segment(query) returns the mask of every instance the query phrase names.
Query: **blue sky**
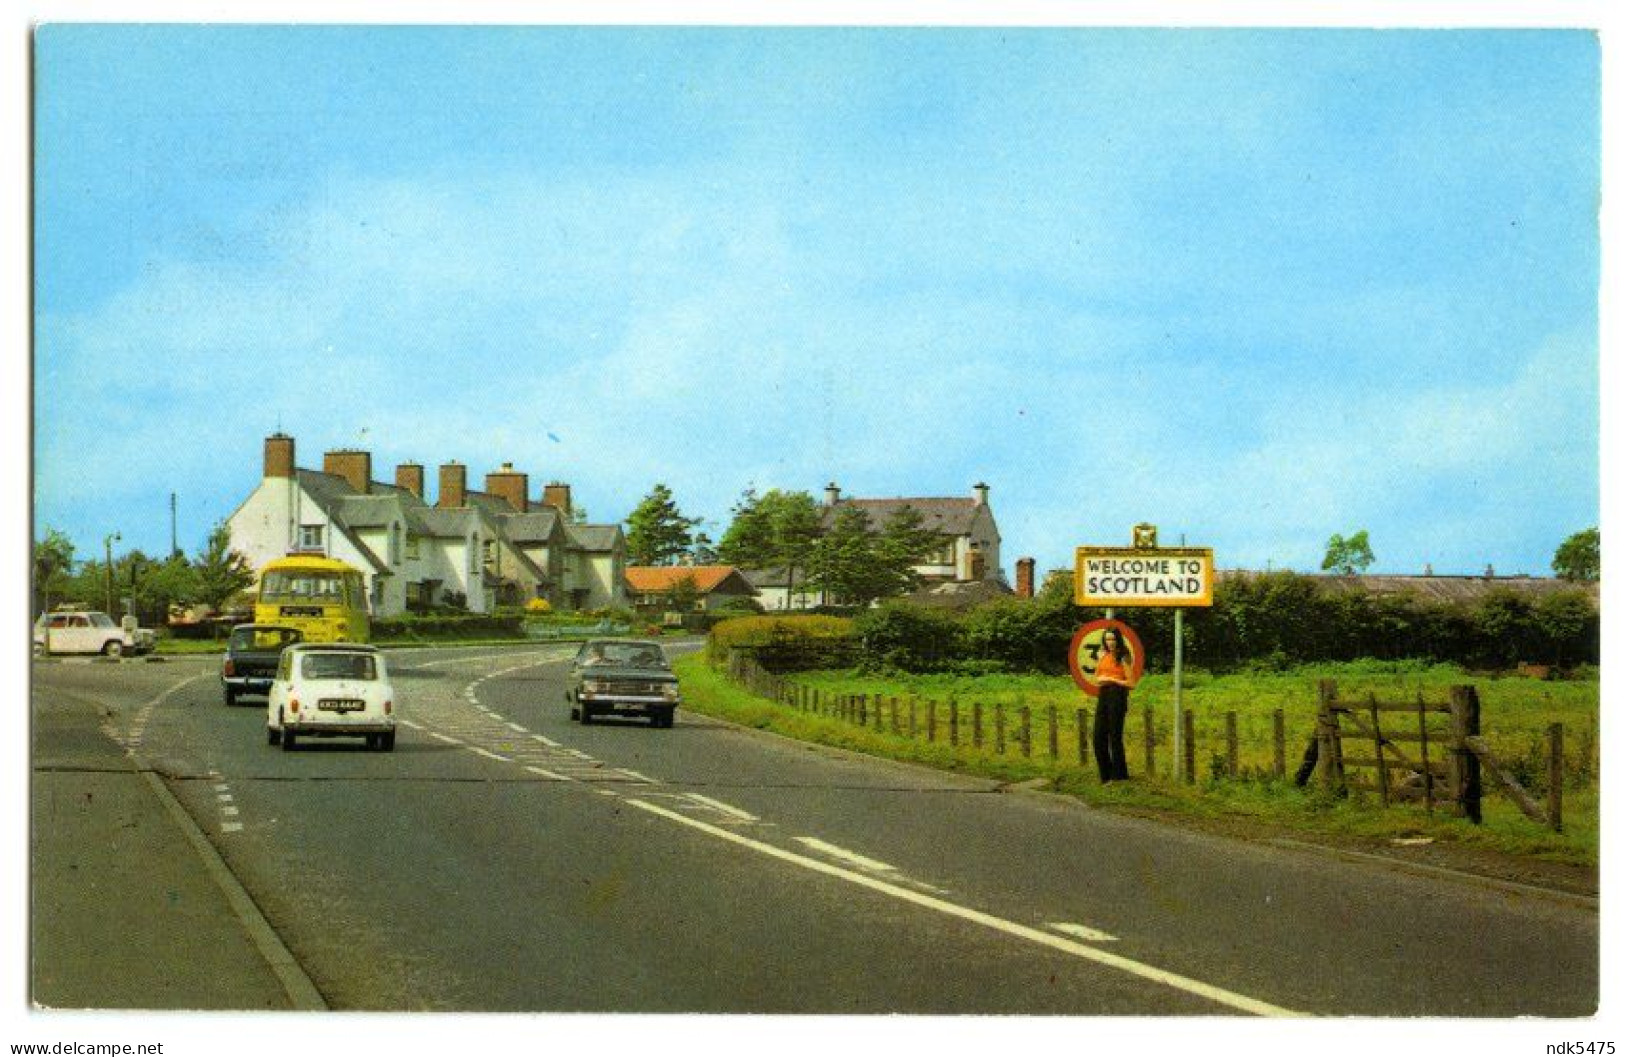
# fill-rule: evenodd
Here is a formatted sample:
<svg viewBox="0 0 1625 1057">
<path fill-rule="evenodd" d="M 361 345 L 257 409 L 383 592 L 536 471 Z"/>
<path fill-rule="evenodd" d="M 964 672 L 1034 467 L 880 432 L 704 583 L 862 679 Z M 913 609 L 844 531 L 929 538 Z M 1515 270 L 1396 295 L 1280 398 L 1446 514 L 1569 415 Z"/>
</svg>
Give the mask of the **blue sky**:
<svg viewBox="0 0 1625 1057">
<path fill-rule="evenodd" d="M 1380 571 L 1546 572 L 1558 542 L 1598 520 L 1599 52 L 1590 31 L 1461 31 L 302 28 L 46 25 L 35 40 L 35 526 L 64 529 L 89 557 L 108 531 L 153 554 L 169 546 L 168 494 L 179 493 L 181 545 L 190 551 L 258 482 L 262 438 L 281 425 L 311 467 L 328 447 L 367 447 L 383 480 L 397 462 L 465 462 L 475 478 L 509 460 L 540 483 L 563 478 L 596 521 L 622 518 L 657 479 L 719 535 L 743 487 L 819 490 L 832 479 L 853 495 L 962 495 L 988 481 L 1009 567 L 1020 554 L 1059 568 L 1079 543 L 1125 543 L 1136 521 L 1214 548 L 1219 567 L 1317 568 L 1329 535 L 1368 529 Z"/>
</svg>

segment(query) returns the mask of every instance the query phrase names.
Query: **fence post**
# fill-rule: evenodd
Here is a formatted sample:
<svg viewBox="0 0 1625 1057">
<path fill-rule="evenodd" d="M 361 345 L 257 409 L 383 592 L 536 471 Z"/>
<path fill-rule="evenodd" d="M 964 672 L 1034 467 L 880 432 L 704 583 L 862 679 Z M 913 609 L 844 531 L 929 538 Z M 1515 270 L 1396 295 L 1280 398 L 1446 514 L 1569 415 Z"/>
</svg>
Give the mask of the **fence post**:
<svg viewBox="0 0 1625 1057">
<path fill-rule="evenodd" d="M 954 697 L 950 696 L 947 703 L 949 711 L 949 741 L 951 746 L 957 747 L 959 743 L 959 715 L 957 707 L 957 701 Z"/>
<path fill-rule="evenodd" d="M 995 749 L 996 753 L 1002 756 L 1005 752 L 1006 743 L 1005 738 L 1005 716 L 1002 702 L 995 702 L 994 707 Z"/>
<path fill-rule="evenodd" d="M 895 735 L 901 734 L 901 728 L 899 720 L 899 715 L 898 702 L 896 696 L 891 696 L 888 700 L 889 715 L 891 731 Z"/>
<path fill-rule="evenodd" d="M 1429 749 L 1430 739 L 1427 723 L 1426 706 L 1422 692 L 1418 690 L 1416 704 L 1418 724 L 1419 752 L 1422 770 L 1425 809 L 1430 818 L 1434 808 L 1434 777 Z"/>
<path fill-rule="evenodd" d="M 1057 707 L 1052 703 L 1047 708 L 1049 755 L 1052 761 L 1059 763 L 1059 745 L 1058 714 Z"/>
<path fill-rule="evenodd" d="M 1284 710 L 1276 709 L 1273 714 L 1273 773 L 1276 780 L 1284 779 L 1286 767 Z"/>
<path fill-rule="evenodd" d="M 972 743 L 975 748 L 981 748 L 984 742 L 983 705 L 982 701 L 975 701 L 972 707 Z"/>
<path fill-rule="evenodd" d="M 1550 747 L 1548 779 L 1547 812 L 1548 819 L 1552 829 L 1556 832 L 1562 832 L 1562 788 L 1564 776 L 1563 755 L 1564 730 L 1562 722 L 1553 722 L 1549 728 Z"/>
<path fill-rule="evenodd" d="M 1476 688 L 1470 685 L 1450 687 L 1452 730 L 1452 782 L 1458 816 L 1468 817 L 1476 824 L 1481 823 L 1481 776 L 1478 758 L 1467 745 L 1467 738 L 1479 735 L 1480 710 Z"/>
<path fill-rule="evenodd" d="M 1148 704 L 1143 707 L 1144 772 L 1147 778 L 1153 777 L 1155 773 L 1155 738 L 1154 715 L 1152 707 Z"/>
<path fill-rule="evenodd" d="M 1031 758 L 1031 717 L 1029 705 L 1023 704 L 1019 707 L 1020 727 L 1020 739 L 1021 751 L 1024 758 Z"/>
<path fill-rule="evenodd" d="M 1188 784 L 1194 783 L 1196 779 L 1195 757 L 1194 712 L 1188 709 L 1183 712 L 1183 751 L 1184 759 L 1182 763 L 1184 774 L 1184 781 Z"/>
<path fill-rule="evenodd" d="M 1334 680 L 1324 679 L 1318 683 L 1318 704 L 1316 733 L 1318 750 L 1318 764 L 1321 772 L 1322 784 L 1328 791 L 1340 786 L 1336 757 L 1337 723 L 1335 715 L 1336 685 Z"/>
<path fill-rule="evenodd" d="M 1376 750 L 1380 802 L 1384 807 L 1390 804 L 1390 787 L 1385 744 L 1380 723 L 1380 713 L 1374 692 L 1368 694 L 1369 711 Z"/>
<path fill-rule="evenodd" d="M 1089 710 L 1080 706 L 1076 711 L 1078 763 L 1080 767 L 1086 767 L 1089 761 Z"/>
<path fill-rule="evenodd" d="M 908 702 L 908 735 L 911 740 L 917 739 L 918 735 L 918 720 L 917 699 L 910 695 Z"/>
</svg>

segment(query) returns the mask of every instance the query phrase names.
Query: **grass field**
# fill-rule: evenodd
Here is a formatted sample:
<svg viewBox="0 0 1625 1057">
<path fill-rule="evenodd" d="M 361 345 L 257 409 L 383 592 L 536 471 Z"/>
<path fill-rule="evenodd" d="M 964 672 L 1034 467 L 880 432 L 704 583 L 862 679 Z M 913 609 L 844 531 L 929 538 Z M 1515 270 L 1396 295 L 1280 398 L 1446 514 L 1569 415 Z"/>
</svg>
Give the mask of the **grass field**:
<svg viewBox="0 0 1625 1057">
<path fill-rule="evenodd" d="M 1079 761 L 1077 710 L 1094 705 L 1067 678 L 1025 675 L 881 677 L 850 672 L 799 672 L 792 681 L 827 695 L 856 694 L 885 698 L 883 729 L 861 728 L 840 719 L 798 711 L 750 695 L 696 657 L 680 662 L 686 701 L 697 710 L 807 740 L 1009 780 L 1047 778 L 1055 788 L 1093 802 L 1145 807 L 1201 816 L 1244 818 L 1291 830 L 1372 839 L 1432 837 L 1565 863 L 1596 864 L 1598 831 L 1597 758 L 1598 681 L 1546 682 L 1518 677 L 1477 679 L 1452 666 L 1374 662 L 1308 667 L 1287 672 L 1218 676 L 1188 671 L 1182 702 L 1194 717 L 1198 783 L 1189 786 L 1171 781 L 1172 680 L 1167 675 L 1148 676 L 1134 691 L 1126 739 L 1133 782 L 1101 786 L 1091 760 Z M 1318 680 L 1336 679 L 1340 699 L 1354 700 L 1374 693 L 1380 701 L 1446 700 L 1451 685 L 1472 683 L 1480 691 L 1483 733 L 1495 753 L 1538 795 L 1544 789 L 1546 729 L 1554 721 L 1566 725 L 1563 834 L 1526 820 L 1485 775 L 1484 826 L 1452 818 L 1446 805 L 1429 816 L 1420 805 L 1381 806 L 1374 796 L 1355 791 L 1345 798 L 1297 787 L 1289 780 L 1313 731 Z M 1273 713 L 1278 708 L 1285 716 L 1288 780 L 1273 779 Z M 1237 713 L 1239 779 L 1224 778 L 1225 714 Z M 1144 707 L 1153 713 L 1156 771 L 1148 781 L 1144 774 Z M 1020 707 L 1032 716 L 1031 757 L 1023 756 L 1017 736 Z M 1003 707 L 1006 727 L 1005 754 L 994 751 L 994 706 Z M 960 745 L 946 745 L 949 702 L 960 712 Z M 929 702 L 937 701 L 938 741 L 925 742 L 925 717 Z M 983 745 L 971 745 L 971 714 L 979 702 L 983 709 Z M 1059 754 L 1051 758 L 1048 715 L 1055 706 Z M 890 733 L 890 700 L 897 700 L 901 734 Z M 917 737 L 907 737 L 909 700 L 913 700 Z"/>
</svg>

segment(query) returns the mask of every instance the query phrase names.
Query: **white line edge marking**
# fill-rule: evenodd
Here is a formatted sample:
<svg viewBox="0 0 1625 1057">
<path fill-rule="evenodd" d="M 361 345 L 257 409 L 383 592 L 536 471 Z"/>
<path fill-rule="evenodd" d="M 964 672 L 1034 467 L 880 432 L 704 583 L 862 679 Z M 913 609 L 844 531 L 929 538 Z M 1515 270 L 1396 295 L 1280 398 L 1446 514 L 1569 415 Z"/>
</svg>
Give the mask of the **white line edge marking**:
<svg viewBox="0 0 1625 1057">
<path fill-rule="evenodd" d="M 661 817 L 810 870 L 831 876 L 941 913 L 1000 931 L 1018 938 L 1112 968 L 1254 1015 L 1284 1017 L 1305 1015 L 1184 976 L 947 901 L 815 859 L 692 818 L 636 798 L 626 798 L 626 803 Z"/>
<path fill-rule="evenodd" d="M 398 722 L 405 726 L 415 730 L 419 730 L 423 729 L 420 725 L 412 721 L 405 719 L 399 719 Z"/>
<path fill-rule="evenodd" d="M 1048 922 L 1048 927 L 1086 941 L 1101 942 L 1115 942 L 1118 938 L 1108 933 L 1076 923 L 1066 922 Z"/>
<path fill-rule="evenodd" d="M 509 758 L 477 746 L 470 746 L 470 750 L 477 754 L 484 756 L 491 759 L 506 762 L 511 762 L 513 761 Z"/>
<path fill-rule="evenodd" d="M 574 780 L 566 776 L 538 767 L 528 765 L 525 769 L 530 772 L 555 781 L 569 782 Z"/>
<path fill-rule="evenodd" d="M 688 793 L 687 798 L 745 821 L 755 822 L 761 819 L 743 810 L 715 799 L 696 793 Z"/>
<path fill-rule="evenodd" d="M 536 734 L 529 735 L 535 740 L 550 747 L 558 748 L 560 743 L 542 735 Z"/>
<path fill-rule="evenodd" d="M 437 731 L 431 731 L 430 734 L 433 737 L 448 743 L 455 744 L 463 744 L 458 739 L 445 735 Z"/>
<path fill-rule="evenodd" d="M 517 732 L 524 733 L 526 732 L 526 728 L 520 724 L 508 721 L 507 726 Z"/>
<path fill-rule="evenodd" d="M 633 770 L 622 768 L 617 768 L 618 773 L 625 775 L 637 780 L 650 784 L 661 784 L 656 780 Z"/>
<path fill-rule="evenodd" d="M 825 854 L 860 868 L 883 872 L 896 872 L 898 868 L 812 837 L 799 836 L 794 839 L 808 848 Z"/>
</svg>

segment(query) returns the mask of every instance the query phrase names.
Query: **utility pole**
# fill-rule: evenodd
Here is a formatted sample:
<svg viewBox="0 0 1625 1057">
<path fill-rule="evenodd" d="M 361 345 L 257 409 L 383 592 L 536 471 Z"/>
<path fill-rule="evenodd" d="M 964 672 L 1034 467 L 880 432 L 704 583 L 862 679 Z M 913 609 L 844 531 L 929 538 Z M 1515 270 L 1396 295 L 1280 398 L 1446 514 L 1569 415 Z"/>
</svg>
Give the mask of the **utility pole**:
<svg viewBox="0 0 1625 1057">
<path fill-rule="evenodd" d="M 177 494 L 172 491 L 170 497 L 171 519 L 171 557 L 179 553 L 177 531 Z"/>
<path fill-rule="evenodd" d="M 113 611 L 113 571 L 111 551 L 111 544 L 115 541 L 121 541 L 121 534 L 116 531 L 104 537 L 104 554 L 105 562 L 104 569 L 106 612 L 110 618 Z"/>
</svg>

